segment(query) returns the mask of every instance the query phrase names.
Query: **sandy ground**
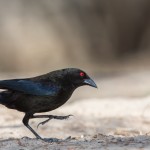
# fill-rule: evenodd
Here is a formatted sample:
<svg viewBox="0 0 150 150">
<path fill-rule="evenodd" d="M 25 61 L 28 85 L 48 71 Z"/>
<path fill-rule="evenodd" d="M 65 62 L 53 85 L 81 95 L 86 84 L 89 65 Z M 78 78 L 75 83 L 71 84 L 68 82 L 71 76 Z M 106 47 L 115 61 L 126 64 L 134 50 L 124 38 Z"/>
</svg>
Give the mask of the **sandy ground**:
<svg viewBox="0 0 150 150">
<path fill-rule="evenodd" d="M 41 150 L 45 149 L 64 150 L 73 150 L 94 149 L 98 150 L 102 149 L 111 150 L 150 150 L 150 137 L 148 133 L 150 130 L 150 97 L 149 92 L 150 82 L 149 78 L 150 72 L 137 72 L 135 73 L 129 73 L 124 75 L 110 76 L 103 77 L 99 80 L 97 80 L 98 85 L 100 88 L 98 90 L 89 88 L 85 88 L 83 87 L 75 93 L 73 97 L 71 102 L 56 110 L 50 113 L 56 115 L 64 115 L 73 114 L 74 116 L 62 121 L 58 120 L 52 120 L 46 124 L 42 126 L 42 125 L 37 129 L 36 127 L 39 122 L 43 120 L 39 119 L 34 119 L 30 121 L 30 125 L 44 138 L 51 138 L 49 137 L 63 139 L 56 143 L 50 143 L 35 139 L 35 138 L 26 127 L 24 127 L 22 123 L 22 119 L 24 114 L 16 111 L 8 109 L 2 106 L 0 108 L 0 118 L 1 122 L 0 127 L 0 150 L 14 150 L 18 149 L 23 150 L 36 149 Z M 68 137 L 70 137 L 66 140 L 63 140 Z M 84 99 L 84 94 L 86 95 Z M 88 95 L 90 95 L 88 99 Z"/>
</svg>

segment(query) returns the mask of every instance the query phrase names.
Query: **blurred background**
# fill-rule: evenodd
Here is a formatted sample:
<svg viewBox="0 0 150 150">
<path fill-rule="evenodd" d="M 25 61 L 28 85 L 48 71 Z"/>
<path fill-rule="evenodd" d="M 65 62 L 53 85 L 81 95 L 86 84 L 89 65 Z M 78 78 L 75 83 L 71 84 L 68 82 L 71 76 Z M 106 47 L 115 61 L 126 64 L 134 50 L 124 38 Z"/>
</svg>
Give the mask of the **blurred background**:
<svg viewBox="0 0 150 150">
<path fill-rule="evenodd" d="M 149 76 L 150 36 L 150 0 L 112 0 L 48 0 L 0 0 L 0 70 L 1 78 L 12 78 L 33 76 L 48 72 L 57 69 L 69 67 L 76 67 L 86 70 L 99 83 L 100 78 L 102 93 L 97 92 L 97 96 L 108 96 L 129 95 L 134 96 L 140 93 L 138 90 L 143 90 L 142 96 L 149 92 L 148 85 L 145 88 L 145 83 L 149 83 L 148 76 Z M 126 78 L 124 73 L 134 72 Z M 120 89 L 116 90 L 113 88 L 117 85 Z M 126 85 L 124 84 L 129 84 L 130 90 Z M 144 89 L 148 89 L 146 93 Z M 134 82 L 132 85 L 130 81 Z M 137 91 L 134 89 L 139 88 Z"/>
</svg>

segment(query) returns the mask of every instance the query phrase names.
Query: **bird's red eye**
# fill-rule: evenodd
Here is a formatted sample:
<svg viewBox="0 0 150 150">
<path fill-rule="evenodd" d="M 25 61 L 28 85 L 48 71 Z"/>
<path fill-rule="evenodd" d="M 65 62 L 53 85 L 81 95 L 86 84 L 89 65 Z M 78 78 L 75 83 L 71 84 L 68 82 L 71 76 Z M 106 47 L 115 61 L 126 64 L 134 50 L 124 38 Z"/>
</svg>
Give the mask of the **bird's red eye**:
<svg viewBox="0 0 150 150">
<path fill-rule="evenodd" d="M 83 77 L 85 74 L 82 72 L 80 72 L 80 76 Z"/>
</svg>

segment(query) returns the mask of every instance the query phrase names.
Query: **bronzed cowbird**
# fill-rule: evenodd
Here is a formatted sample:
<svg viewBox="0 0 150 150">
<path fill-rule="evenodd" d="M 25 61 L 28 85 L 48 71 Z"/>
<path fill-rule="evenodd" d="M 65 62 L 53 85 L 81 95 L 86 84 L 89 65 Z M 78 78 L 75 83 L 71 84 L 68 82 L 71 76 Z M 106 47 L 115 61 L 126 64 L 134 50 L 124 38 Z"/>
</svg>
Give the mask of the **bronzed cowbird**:
<svg viewBox="0 0 150 150">
<path fill-rule="evenodd" d="M 79 69 L 75 68 L 67 68 L 65 69 L 64 69 L 53 71 L 49 73 L 35 77 L 29 78 L 20 79 L 2 80 L 0 82 L 0 89 L 4 89 L 5 90 L 0 92 L 0 103 L 11 109 L 15 109 L 17 110 L 25 113 L 25 115 L 22 121 L 25 126 L 39 139 L 43 139 L 28 125 L 29 119 L 38 118 L 48 118 L 48 119 L 38 124 L 44 124 L 50 120 L 53 119 L 67 119 L 71 115 L 65 116 L 43 115 L 33 115 L 36 113 L 40 113 L 54 110 L 64 104 L 71 96 L 75 89 L 79 87 L 84 85 L 88 85 L 97 88 L 97 87 L 93 80 L 83 71 Z"/>
</svg>

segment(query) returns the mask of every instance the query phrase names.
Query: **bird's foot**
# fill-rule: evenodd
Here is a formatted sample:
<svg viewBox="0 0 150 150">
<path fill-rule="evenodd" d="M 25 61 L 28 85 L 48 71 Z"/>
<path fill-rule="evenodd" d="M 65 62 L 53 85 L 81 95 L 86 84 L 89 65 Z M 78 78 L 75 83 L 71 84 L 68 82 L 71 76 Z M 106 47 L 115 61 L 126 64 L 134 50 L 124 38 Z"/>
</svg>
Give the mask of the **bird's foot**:
<svg viewBox="0 0 150 150">
<path fill-rule="evenodd" d="M 61 120 L 70 119 L 68 118 L 74 115 L 61 116 L 54 116 L 50 115 L 49 117 L 50 118 L 42 122 L 40 122 L 37 126 L 38 129 L 39 125 L 43 125 L 49 121 L 49 120 L 53 119 L 57 119 Z"/>
<path fill-rule="evenodd" d="M 40 140 L 42 140 L 46 142 L 52 143 L 57 142 L 64 142 L 68 141 L 72 139 L 70 135 L 69 137 L 68 137 L 64 139 L 50 138 L 44 138 Z"/>
<path fill-rule="evenodd" d="M 43 140 L 45 142 L 53 143 L 56 142 L 60 142 L 62 140 L 55 138 L 42 138 L 44 139 L 40 139 Z"/>
</svg>

